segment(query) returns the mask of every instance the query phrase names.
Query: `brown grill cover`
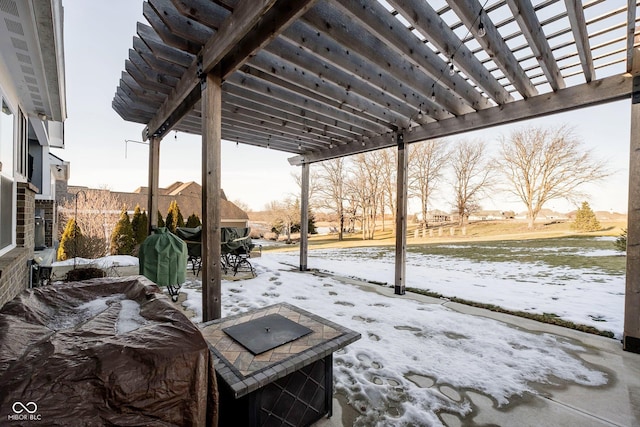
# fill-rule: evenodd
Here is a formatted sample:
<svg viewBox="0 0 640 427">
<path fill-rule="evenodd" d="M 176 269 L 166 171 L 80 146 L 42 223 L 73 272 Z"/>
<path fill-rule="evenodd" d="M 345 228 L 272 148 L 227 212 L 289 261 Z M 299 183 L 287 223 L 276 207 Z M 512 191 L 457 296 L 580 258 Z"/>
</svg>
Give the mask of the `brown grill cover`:
<svg viewBox="0 0 640 427">
<path fill-rule="evenodd" d="M 156 285 L 141 275 L 117 279 L 105 278 L 26 290 L 0 310 L 0 424 L 21 425 L 97 426 L 108 425 L 134 426 L 144 425 L 162 426 L 171 425 L 201 426 L 216 424 L 217 385 L 207 345 L 197 327 L 169 302 Z"/>
</svg>

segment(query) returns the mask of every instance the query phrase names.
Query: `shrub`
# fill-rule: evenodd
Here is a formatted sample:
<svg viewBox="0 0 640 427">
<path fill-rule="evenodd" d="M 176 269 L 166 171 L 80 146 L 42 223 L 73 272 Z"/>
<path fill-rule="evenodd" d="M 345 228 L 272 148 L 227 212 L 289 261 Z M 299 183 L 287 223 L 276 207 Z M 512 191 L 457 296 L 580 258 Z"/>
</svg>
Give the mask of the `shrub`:
<svg viewBox="0 0 640 427">
<path fill-rule="evenodd" d="M 139 205 L 136 205 L 132 219 L 131 224 L 136 243 L 136 244 L 140 244 L 146 239 L 148 232 L 148 218 L 145 212 L 141 211 Z"/>
<path fill-rule="evenodd" d="M 600 230 L 601 226 L 594 213 L 586 201 L 582 203 L 581 208 L 577 210 L 575 220 L 573 226 L 576 230 L 588 232 Z"/>
<path fill-rule="evenodd" d="M 619 251 L 626 252 L 627 244 L 627 228 L 623 229 L 621 233 L 616 239 L 614 243 L 615 248 Z"/>
<path fill-rule="evenodd" d="M 71 270 L 66 274 L 65 279 L 68 282 L 87 280 L 89 279 L 106 277 L 105 271 L 101 269 L 93 267 L 85 267 L 87 268 L 82 268 Z"/>
<path fill-rule="evenodd" d="M 76 225 L 75 218 L 70 218 L 66 225 L 60 241 L 57 253 L 57 260 L 62 261 L 81 255 L 82 243 L 83 237 L 79 226 Z"/>
<path fill-rule="evenodd" d="M 195 228 L 202 225 L 200 218 L 194 213 L 189 216 L 185 225 L 185 227 L 191 228 Z"/>
<path fill-rule="evenodd" d="M 113 255 L 132 255 L 136 243 L 132 226 L 127 212 L 125 208 L 123 208 L 120 215 L 120 218 L 113 231 L 111 236 L 110 247 L 110 253 Z"/>
<path fill-rule="evenodd" d="M 184 227 L 184 220 L 176 200 L 173 200 L 170 204 L 166 218 L 165 222 L 167 229 L 173 233 L 175 233 L 177 227 Z"/>
</svg>

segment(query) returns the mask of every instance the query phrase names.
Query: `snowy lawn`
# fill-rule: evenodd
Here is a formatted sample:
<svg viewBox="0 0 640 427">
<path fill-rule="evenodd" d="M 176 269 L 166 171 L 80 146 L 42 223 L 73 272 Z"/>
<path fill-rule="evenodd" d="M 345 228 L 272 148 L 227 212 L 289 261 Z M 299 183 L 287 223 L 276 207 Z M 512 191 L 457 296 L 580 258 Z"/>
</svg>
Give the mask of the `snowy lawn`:
<svg viewBox="0 0 640 427">
<path fill-rule="evenodd" d="M 555 384 L 558 380 L 593 387 L 608 383 L 608 375 L 585 363 L 578 355 L 588 351 L 577 343 L 551 335 L 529 333 L 498 321 L 458 313 L 441 305 L 420 303 L 412 300 L 386 297 L 328 277 L 296 272 L 297 253 L 265 253 L 262 258 L 251 259 L 259 274 L 255 279 L 222 282 L 222 317 L 280 302 L 290 303 L 361 333 L 362 338 L 334 355 L 335 387 L 361 414 L 355 422 L 360 426 L 442 425 L 437 413 L 450 413 L 462 417 L 472 411 L 471 401 L 465 390 L 476 390 L 491 397 L 497 405 L 506 405 L 513 397 L 536 392 L 535 383 Z M 498 293 L 489 287 L 494 280 L 507 287 L 507 276 L 518 277 L 518 263 L 509 268 L 471 263 L 444 265 L 445 259 L 422 267 L 419 259 L 409 257 L 408 277 L 412 286 L 441 282 L 442 290 L 456 286 L 456 295 L 462 295 L 462 289 L 469 289 L 470 295 L 479 298 L 483 289 L 489 294 Z M 309 265 L 348 275 L 380 281 L 390 281 L 393 274 L 392 260 L 385 256 L 367 260 L 349 257 L 353 250 L 335 251 L 311 251 Z M 185 284 L 180 291 L 188 295 L 184 304 L 197 312 L 194 322 L 201 321 L 201 282 L 193 281 Z M 547 291 L 533 290 L 541 283 L 532 283 L 529 292 L 502 293 L 501 298 L 513 297 L 515 306 L 526 304 L 529 308 L 540 295 L 546 302 Z M 569 304 L 567 312 L 581 304 Z M 601 298 L 590 293 L 589 298 Z"/>
<path fill-rule="evenodd" d="M 448 245 L 410 246 L 407 253 L 406 286 L 435 292 L 446 296 L 495 305 L 508 309 L 541 314 L 553 314 L 563 319 L 613 333 L 616 339 L 622 338 L 625 288 L 624 257 L 613 249 L 613 238 L 575 238 L 512 242 L 494 242 Z M 380 247 L 309 251 L 308 267 L 364 280 L 392 284 L 394 280 L 394 248 Z M 279 259 L 294 265 L 299 265 L 299 254 L 293 252 L 279 255 Z"/>
</svg>

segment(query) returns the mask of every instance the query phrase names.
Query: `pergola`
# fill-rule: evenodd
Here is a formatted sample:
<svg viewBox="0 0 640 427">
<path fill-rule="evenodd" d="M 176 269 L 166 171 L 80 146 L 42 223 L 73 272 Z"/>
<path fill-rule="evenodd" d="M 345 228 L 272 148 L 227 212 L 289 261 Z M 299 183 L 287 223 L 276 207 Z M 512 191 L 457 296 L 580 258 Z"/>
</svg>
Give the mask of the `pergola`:
<svg viewBox="0 0 640 427">
<path fill-rule="evenodd" d="M 628 236 L 624 349 L 640 353 L 640 105 L 640 97 L 635 96 L 640 66 L 635 47 L 637 0 L 462 0 L 149 0 L 142 3 L 146 23 L 139 23 L 112 105 L 124 120 L 145 124 L 143 138 L 150 141 L 149 172 L 149 212 L 152 225 L 157 224 L 157 196 L 160 141 L 171 129 L 202 135 L 203 283 L 203 320 L 220 318 L 220 219 L 218 203 L 221 164 L 220 145 L 222 139 L 293 153 L 288 162 L 302 167 L 300 270 L 307 270 L 307 221 L 310 163 L 388 147 L 398 147 L 395 292 L 404 294 L 407 202 L 405 145 L 632 97 L 631 112 Z"/>
</svg>

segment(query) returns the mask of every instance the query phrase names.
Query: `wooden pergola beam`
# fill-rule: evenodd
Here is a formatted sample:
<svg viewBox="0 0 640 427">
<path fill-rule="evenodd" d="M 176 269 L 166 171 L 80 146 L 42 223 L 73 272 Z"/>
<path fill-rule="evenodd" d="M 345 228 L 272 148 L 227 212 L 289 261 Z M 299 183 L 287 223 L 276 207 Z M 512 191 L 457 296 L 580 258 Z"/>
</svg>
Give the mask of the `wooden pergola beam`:
<svg viewBox="0 0 640 427">
<path fill-rule="evenodd" d="M 632 78 L 628 75 L 618 75 L 593 81 L 588 84 L 567 88 L 528 99 L 517 101 L 504 105 L 447 120 L 427 124 L 416 128 L 404 135 L 405 142 L 409 143 L 444 137 L 539 117 L 547 115 L 571 110 L 576 108 L 596 105 L 628 98 L 632 95 Z M 305 162 L 311 163 L 392 146 L 393 142 L 385 135 L 380 137 L 367 140 L 365 145 L 355 144 L 350 144 L 338 147 L 333 150 L 326 150 L 289 158 L 290 165 L 299 165 Z"/>
<path fill-rule="evenodd" d="M 156 13 L 158 18 L 165 24 L 171 35 L 176 38 L 181 39 L 193 44 L 196 49 L 196 55 L 202 46 L 211 38 L 214 33 L 210 28 L 197 21 L 183 15 L 175 6 L 171 0 L 148 0 L 149 4 Z"/>
<path fill-rule="evenodd" d="M 366 66 L 367 74 L 371 76 L 373 69 L 385 69 L 394 78 L 408 86 L 405 90 L 414 93 L 421 93 L 427 96 L 424 103 L 425 113 L 437 119 L 442 119 L 444 115 L 440 112 L 443 108 L 446 113 L 454 115 L 466 114 L 475 110 L 451 91 L 440 91 L 437 103 L 430 99 L 430 91 L 436 80 L 417 69 L 410 61 L 398 55 L 394 51 L 372 35 L 348 16 L 334 9 L 317 7 L 312 9 L 303 16 L 302 20 L 335 39 L 340 45 L 342 51 L 354 52 L 366 59 Z"/>
<path fill-rule="evenodd" d="M 538 92 L 522 68 L 496 27 L 491 20 L 487 20 L 484 24 L 486 35 L 482 38 L 476 39 L 479 43 L 521 95 L 523 98 L 527 98 L 537 96 Z M 451 8 L 460 18 L 467 28 L 474 28 L 479 17 L 483 11 L 482 5 L 476 0 L 459 1 L 449 0 L 448 3 Z"/>
<path fill-rule="evenodd" d="M 147 1 L 143 5 L 143 15 L 160 38 L 167 46 L 195 55 L 200 51 L 201 44 L 189 40 L 174 34 L 171 29 L 162 18 L 162 11 L 159 11 L 154 8 Z"/>
<path fill-rule="evenodd" d="M 636 27 L 636 15 L 637 11 L 636 0 L 627 0 L 627 55 L 626 72 L 629 73 L 636 68 L 633 63 L 635 55 L 634 54 L 635 37 Z"/>
<path fill-rule="evenodd" d="M 150 67 L 159 72 L 178 78 L 182 75 L 186 68 L 174 63 L 165 60 L 156 56 L 142 40 L 137 36 L 133 38 L 133 48 L 143 59 Z"/>
<path fill-rule="evenodd" d="M 419 109 L 400 100 L 383 89 L 377 86 L 370 81 L 343 69 L 330 62 L 326 61 L 304 49 L 296 49 L 296 45 L 283 36 L 272 42 L 264 51 L 284 61 L 307 75 L 307 79 L 311 76 L 317 81 L 321 81 L 326 84 L 331 84 L 343 89 L 348 86 L 350 96 L 358 97 L 405 118 L 414 117 L 414 122 L 424 124 L 432 120 L 425 114 L 422 119 L 418 118 Z M 317 90 L 324 91 L 321 85 Z M 252 59 L 251 64 L 254 64 Z"/>
<path fill-rule="evenodd" d="M 196 56 L 189 53 L 165 44 L 153 28 L 142 23 L 138 22 L 136 29 L 139 37 L 148 47 L 156 57 L 185 68 L 186 70 L 193 61 Z"/>
<path fill-rule="evenodd" d="M 513 97 L 507 92 L 497 80 L 482 64 L 453 31 L 442 19 L 429 3 L 421 0 L 387 0 L 391 5 L 415 28 L 427 37 L 429 41 L 441 51 L 450 57 L 455 53 L 455 65 L 480 87 L 486 94 L 498 104 L 502 104 L 513 101 Z M 451 89 L 456 87 L 458 82 L 453 79 L 448 79 L 445 72 L 444 79 L 445 85 Z M 489 104 L 479 109 L 488 108 L 493 105 Z M 455 76 L 461 79 L 456 72 Z"/>
<path fill-rule="evenodd" d="M 409 110 L 409 115 L 403 115 L 385 106 L 380 105 L 352 90 L 345 91 L 343 87 L 333 83 L 330 79 L 325 78 L 323 74 L 315 75 L 300 67 L 282 60 L 278 55 L 263 51 L 255 55 L 242 69 L 266 81 L 271 81 L 303 96 L 344 111 L 349 111 L 358 116 L 375 118 L 377 122 L 386 123 L 387 128 L 392 125 L 403 127 L 409 127 L 409 117 L 417 113 Z"/>
<path fill-rule="evenodd" d="M 584 12 L 581 0 L 565 0 L 565 4 L 567 11 L 580 61 L 586 82 L 592 81 L 595 77 L 595 72 L 589 39 Z"/>
<path fill-rule="evenodd" d="M 217 67 L 217 73 L 223 80 L 239 68 L 247 59 L 279 34 L 313 4 L 315 0 L 243 0 L 237 4 L 233 12 L 222 24 L 218 31 L 204 45 L 199 56 L 187 69 L 167 100 L 148 124 L 143 133 L 143 140 L 152 135 L 161 135 L 165 133 L 186 114 L 200 98 L 200 78 Z M 273 6 L 278 6 L 271 15 L 267 13 Z"/>
<path fill-rule="evenodd" d="M 369 85 L 371 90 L 402 103 L 409 104 L 415 109 L 422 105 L 424 115 L 440 120 L 454 116 L 430 100 L 430 93 L 422 93 L 422 91 L 410 91 L 408 87 L 404 85 L 398 75 L 384 68 L 371 75 L 371 71 L 374 67 L 371 62 L 357 51 L 350 50 L 348 55 L 342 53 L 344 49 L 337 40 L 322 33 L 309 24 L 301 21 L 296 21 L 283 34 L 283 39 L 292 45 L 326 62 L 365 83 Z M 366 92 L 367 88 L 362 88 Z"/>
<path fill-rule="evenodd" d="M 494 106 L 462 77 L 457 73 L 450 75 L 447 67 L 447 63 L 421 41 L 397 19 L 390 14 L 380 3 L 366 0 L 343 0 L 336 3 L 352 20 L 360 22 L 372 34 L 381 40 L 398 54 L 407 58 L 417 69 L 422 70 L 434 80 L 433 90 L 437 86 L 436 102 L 441 96 L 441 85 L 456 92 L 464 101 L 468 105 L 475 110 L 489 108 Z M 433 22 L 432 32 L 439 32 L 448 26 L 437 15 L 437 21 Z M 431 95 L 432 86 L 422 88 L 423 93 Z M 506 91 L 493 79 L 495 83 L 504 93 L 508 97 Z M 423 0 L 421 4 L 428 5 Z"/>
<path fill-rule="evenodd" d="M 506 0 L 521 30 L 543 71 L 551 88 L 555 91 L 565 88 L 566 84 L 551 50 L 550 46 L 531 2 L 525 2 L 513 0 Z"/>
<path fill-rule="evenodd" d="M 313 113 L 319 117 L 324 116 L 323 122 L 329 123 L 333 122 L 335 127 L 341 127 L 351 130 L 354 134 L 359 134 L 371 132 L 378 133 L 383 133 L 389 129 L 384 123 L 377 123 L 373 120 L 367 120 L 364 117 L 358 116 L 343 109 L 332 107 L 312 99 L 308 99 L 303 96 L 248 74 L 235 73 L 227 79 L 227 84 L 233 85 L 267 97 L 274 97 L 278 99 L 287 99 L 289 104 L 300 111 L 305 111 Z"/>
<path fill-rule="evenodd" d="M 626 255 L 625 298 L 623 344 L 623 349 L 636 353 L 640 353 L 640 63 L 636 61 L 640 60 L 640 50 L 634 48 L 633 86 L 633 94 L 631 106 L 629 161 L 628 209 L 627 222 Z"/>
<path fill-rule="evenodd" d="M 320 137 L 324 138 L 329 137 L 340 139 L 345 138 L 352 139 L 358 136 L 356 133 L 345 129 L 330 127 L 330 123 L 325 123 L 311 119 L 305 115 L 300 115 L 300 110 L 288 104 L 279 101 L 266 98 L 265 101 L 272 101 L 270 102 L 261 102 L 257 99 L 242 96 L 249 91 L 243 90 L 226 91 L 223 98 L 225 105 L 247 111 L 247 113 L 256 117 L 269 116 L 268 122 L 279 121 L 281 125 L 296 126 L 300 131 L 300 135 L 309 135 L 313 137 Z"/>
</svg>

